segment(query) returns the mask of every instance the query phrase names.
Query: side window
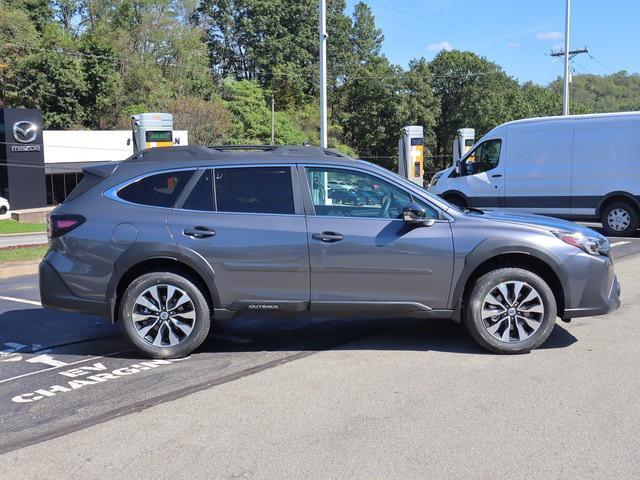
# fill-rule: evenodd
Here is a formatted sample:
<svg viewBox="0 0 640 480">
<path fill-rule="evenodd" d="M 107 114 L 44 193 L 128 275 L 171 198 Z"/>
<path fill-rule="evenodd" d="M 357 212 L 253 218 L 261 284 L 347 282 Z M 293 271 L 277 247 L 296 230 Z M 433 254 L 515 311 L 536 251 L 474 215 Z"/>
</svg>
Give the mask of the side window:
<svg viewBox="0 0 640 480">
<path fill-rule="evenodd" d="M 462 172 L 463 175 L 472 175 L 488 171 L 498 166 L 500 157 L 501 145 L 501 139 L 495 139 L 486 141 L 479 145 L 466 159 L 463 165 Z"/>
<path fill-rule="evenodd" d="M 316 215 L 375 218 L 401 218 L 403 208 L 413 201 L 411 194 L 372 175 L 366 173 L 349 170 L 314 167 L 307 167 L 307 176 Z M 433 208 L 429 207 L 427 214 L 437 217 L 437 213 Z"/>
<path fill-rule="evenodd" d="M 118 192 L 118 197 L 126 201 L 142 205 L 164 207 L 172 208 L 186 184 L 193 174 L 193 171 L 174 171 L 172 172 L 166 172 L 148 176 L 128 185 Z"/>
<path fill-rule="evenodd" d="M 205 211 L 213 211 L 215 208 L 214 204 L 213 185 L 213 171 L 209 169 L 204 171 L 193 188 L 182 206 L 183 209 Z"/>
<path fill-rule="evenodd" d="M 282 167 L 275 166 L 267 167 L 220 168 L 215 170 L 215 188 L 217 211 L 229 212 L 291 214 L 295 213 L 292 185 L 291 171 L 290 167 Z"/>
</svg>

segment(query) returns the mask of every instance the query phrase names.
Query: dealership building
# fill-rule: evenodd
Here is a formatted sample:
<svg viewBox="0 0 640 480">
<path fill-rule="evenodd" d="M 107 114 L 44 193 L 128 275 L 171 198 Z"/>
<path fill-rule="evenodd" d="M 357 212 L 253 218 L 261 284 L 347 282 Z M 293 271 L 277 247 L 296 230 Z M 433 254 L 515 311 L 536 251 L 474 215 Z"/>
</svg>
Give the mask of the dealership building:
<svg viewBox="0 0 640 480">
<path fill-rule="evenodd" d="M 42 112 L 38 109 L 0 109 L 0 196 L 8 199 L 12 210 L 42 207 L 61 203 L 82 178 L 82 169 L 92 164 L 110 161 L 120 161 L 133 154 L 134 135 L 132 130 L 97 131 L 93 130 L 42 130 Z M 171 144 L 178 145 L 188 145 L 188 133 L 184 131 L 172 131 Z"/>
</svg>

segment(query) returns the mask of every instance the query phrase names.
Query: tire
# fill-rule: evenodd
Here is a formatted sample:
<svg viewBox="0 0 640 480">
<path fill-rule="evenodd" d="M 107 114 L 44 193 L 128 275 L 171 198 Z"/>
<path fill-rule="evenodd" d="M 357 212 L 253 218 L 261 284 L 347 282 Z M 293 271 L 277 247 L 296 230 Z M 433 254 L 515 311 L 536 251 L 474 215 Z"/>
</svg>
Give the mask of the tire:
<svg viewBox="0 0 640 480">
<path fill-rule="evenodd" d="M 638 228 L 638 212 L 633 206 L 626 202 L 621 201 L 619 202 L 614 202 L 604 207 L 601 213 L 601 220 L 605 234 L 609 236 L 633 236 Z"/>
<path fill-rule="evenodd" d="M 544 343 L 554 329 L 557 312 L 557 307 L 554 295 L 547 283 L 537 275 L 527 270 L 516 268 L 503 268 L 488 272 L 478 279 L 465 300 L 463 318 L 464 325 L 476 342 L 489 351 L 504 354 L 516 354 L 527 353 Z M 509 308 L 505 308 L 504 297 L 500 291 L 506 291 Z M 488 316 L 495 311 L 495 316 Z M 512 310 L 516 310 L 512 317 Z"/>
<path fill-rule="evenodd" d="M 1 206 L 0 209 L 0 215 L 4 215 L 6 214 L 8 210 L 6 206 Z"/>
<path fill-rule="evenodd" d="M 128 286 L 121 299 L 119 313 L 119 320 L 124 334 L 142 354 L 154 358 L 180 358 L 188 355 L 203 343 L 210 329 L 211 319 L 209 306 L 201 290 L 189 278 L 170 272 L 151 272 L 138 277 Z"/>
<path fill-rule="evenodd" d="M 454 205 L 461 208 L 465 208 L 468 207 L 467 202 L 461 197 L 457 195 L 450 195 L 445 197 L 445 200 Z"/>
</svg>

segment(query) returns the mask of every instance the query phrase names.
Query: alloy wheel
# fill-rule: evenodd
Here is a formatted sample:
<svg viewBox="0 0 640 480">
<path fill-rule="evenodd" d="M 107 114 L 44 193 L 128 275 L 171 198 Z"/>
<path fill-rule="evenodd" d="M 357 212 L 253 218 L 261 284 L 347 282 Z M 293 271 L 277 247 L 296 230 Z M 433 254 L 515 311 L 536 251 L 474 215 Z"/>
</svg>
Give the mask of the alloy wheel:
<svg viewBox="0 0 640 480">
<path fill-rule="evenodd" d="M 542 298 L 538 291 L 526 282 L 518 281 L 506 281 L 499 284 L 488 292 L 483 301 L 481 313 L 482 323 L 487 332 L 499 341 L 507 343 L 521 342 L 531 337 L 540 327 L 544 318 L 545 310 Z"/>
<path fill-rule="evenodd" d="M 172 285 L 160 284 L 150 287 L 138 296 L 134 304 L 132 319 L 136 333 L 147 343 L 156 347 L 172 347 L 182 342 L 192 333 L 196 320 L 196 314 L 193 301 L 185 291 Z"/>
</svg>

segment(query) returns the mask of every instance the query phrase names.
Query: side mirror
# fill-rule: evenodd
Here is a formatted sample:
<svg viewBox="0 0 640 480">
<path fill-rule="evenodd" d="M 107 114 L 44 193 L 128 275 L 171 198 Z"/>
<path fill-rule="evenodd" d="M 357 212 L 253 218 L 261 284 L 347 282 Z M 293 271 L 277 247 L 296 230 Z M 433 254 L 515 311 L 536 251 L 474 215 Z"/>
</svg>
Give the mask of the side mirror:
<svg viewBox="0 0 640 480">
<path fill-rule="evenodd" d="M 461 165 L 459 157 L 455 162 L 455 167 L 454 172 L 455 170 L 455 176 L 460 176 L 461 170 Z"/>
<path fill-rule="evenodd" d="M 435 219 L 429 219 L 425 218 L 427 211 L 418 204 L 413 202 L 408 205 L 404 207 L 402 213 L 404 222 L 411 225 L 418 226 L 423 226 L 427 227 L 431 226 L 435 223 Z"/>
</svg>

